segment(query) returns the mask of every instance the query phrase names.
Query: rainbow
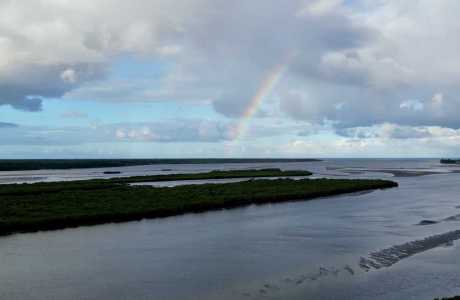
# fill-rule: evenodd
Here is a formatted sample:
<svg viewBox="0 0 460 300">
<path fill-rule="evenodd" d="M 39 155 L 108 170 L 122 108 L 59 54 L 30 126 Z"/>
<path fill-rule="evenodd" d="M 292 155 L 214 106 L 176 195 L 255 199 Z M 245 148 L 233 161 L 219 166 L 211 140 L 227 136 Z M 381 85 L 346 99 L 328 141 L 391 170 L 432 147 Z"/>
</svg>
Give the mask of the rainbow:
<svg viewBox="0 0 460 300">
<path fill-rule="evenodd" d="M 264 99 L 271 94 L 273 90 L 277 85 L 281 79 L 288 68 L 293 57 L 293 55 L 291 54 L 285 58 L 283 62 L 275 66 L 268 74 L 265 78 L 247 107 L 233 132 L 232 136 L 232 140 L 237 140 L 244 136 L 246 132 L 249 122 L 255 114 L 259 109 Z"/>
</svg>

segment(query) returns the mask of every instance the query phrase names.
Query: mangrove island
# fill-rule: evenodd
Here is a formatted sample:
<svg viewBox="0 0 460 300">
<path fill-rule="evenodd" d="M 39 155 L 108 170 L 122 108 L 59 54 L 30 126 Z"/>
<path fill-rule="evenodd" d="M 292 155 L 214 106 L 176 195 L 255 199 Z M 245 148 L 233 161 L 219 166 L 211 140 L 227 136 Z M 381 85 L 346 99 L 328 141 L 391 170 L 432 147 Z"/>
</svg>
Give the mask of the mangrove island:
<svg viewBox="0 0 460 300">
<path fill-rule="evenodd" d="M 311 173 L 307 171 L 282 171 L 278 169 L 264 169 L 258 170 L 216 171 L 204 173 L 159 175 L 63 182 L 0 185 L 0 235 L 22 232 L 29 232 L 97 224 L 137 220 L 145 218 L 167 217 L 187 213 L 193 213 L 219 209 L 232 208 L 252 204 L 259 204 L 290 201 L 301 201 L 321 197 L 368 190 L 389 188 L 399 186 L 394 182 L 385 180 L 325 179 L 301 179 L 295 180 L 290 178 L 264 179 L 263 177 L 309 176 Z M 186 185 L 171 187 L 130 186 L 132 182 L 173 180 L 231 178 L 245 178 L 243 177 L 262 178 L 257 180 L 249 180 L 233 183 Z"/>
</svg>

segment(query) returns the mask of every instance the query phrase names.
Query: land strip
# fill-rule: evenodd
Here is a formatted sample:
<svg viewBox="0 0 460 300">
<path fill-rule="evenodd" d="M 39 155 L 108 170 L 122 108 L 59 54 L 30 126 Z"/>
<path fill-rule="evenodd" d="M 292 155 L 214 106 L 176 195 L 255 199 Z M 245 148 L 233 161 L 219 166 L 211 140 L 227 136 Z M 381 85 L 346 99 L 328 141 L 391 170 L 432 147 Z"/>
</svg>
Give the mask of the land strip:
<svg viewBox="0 0 460 300">
<path fill-rule="evenodd" d="M 159 188 L 139 186 L 129 186 L 129 182 L 141 180 L 139 177 L 131 178 L 48 183 L 0 185 L 0 236 L 17 232 L 29 232 L 114 222 L 119 222 L 151 218 L 172 216 L 187 213 L 193 213 L 248 205 L 299 200 L 309 200 L 315 198 L 369 190 L 396 187 L 397 183 L 384 180 L 378 180 L 294 179 L 252 180 L 234 183 L 193 185 Z M 186 174 L 175 174 L 182 177 Z"/>
<path fill-rule="evenodd" d="M 201 159 L 191 158 L 189 159 L 7 159 L 0 160 L 0 171 L 19 171 L 28 170 L 57 169 L 101 168 L 120 167 L 143 165 L 170 164 L 231 164 L 254 163 L 282 163 L 305 162 L 320 161 L 316 159 L 301 158 L 291 159 L 261 158 L 256 158 L 238 159 L 240 158 L 224 159 L 213 158 L 209 159 Z"/>
</svg>

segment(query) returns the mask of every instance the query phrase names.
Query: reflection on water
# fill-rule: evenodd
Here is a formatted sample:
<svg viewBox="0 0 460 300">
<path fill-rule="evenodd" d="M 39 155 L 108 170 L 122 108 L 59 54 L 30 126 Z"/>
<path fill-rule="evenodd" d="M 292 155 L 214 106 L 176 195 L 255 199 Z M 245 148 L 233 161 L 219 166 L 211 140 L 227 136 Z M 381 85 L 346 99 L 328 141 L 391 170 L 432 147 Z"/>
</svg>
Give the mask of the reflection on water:
<svg viewBox="0 0 460 300">
<path fill-rule="evenodd" d="M 171 173 L 231 168 L 280 167 L 284 169 L 306 169 L 333 177 L 392 177 L 400 183 L 400 188 L 326 198 L 312 201 L 255 206 L 161 219 L 16 235 L 0 238 L 0 299 L 263 299 L 431 299 L 435 297 L 460 293 L 459 278 L 460 249 L 450 239 L 445 240 L 452 246 L 433 248 L 438 240 L 428 240 L 436 243 L 418 245 L 411 242 L 460 230 L 460 221 L 452 217 L 459 215 L 460 174 L 456 173 L 413 177 L 399 177 L 374 171 L 385 169 L 429 170 L 434 172 L 450 170 L 433 160 L 332 160 L 320 163 L 193 166 L 154 166 L 159 169 L 172 168 Z M 368 258 L 377 253 L 387 255 L 386 250 L 409 243 L 409 247 L 424 247 L 429 249 L 401 260 L 387 268 L 365 272 L 360 266 L 360 257 Z M 121 168 L 124 175 L 158 172 L 148 167 Z M 59 172 L 48 175 L 34 171 L 35 176 L 63 179 Z M 81 178 L 95 171 L 81 170 L 70 175 Z M 366 171 L 351 174 L 342 172 L 344 168 L 359 168 Z M 416 226 L 423 220 L 436 220 L 440 222 L 424 226 Z"/>
</svg>

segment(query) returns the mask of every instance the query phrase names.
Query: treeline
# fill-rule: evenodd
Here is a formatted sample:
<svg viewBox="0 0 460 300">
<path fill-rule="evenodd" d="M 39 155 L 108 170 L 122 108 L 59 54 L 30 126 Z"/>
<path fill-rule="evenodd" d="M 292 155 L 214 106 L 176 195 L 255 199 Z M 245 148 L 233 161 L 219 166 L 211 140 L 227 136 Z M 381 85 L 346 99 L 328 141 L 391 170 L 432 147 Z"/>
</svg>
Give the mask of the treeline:
<svg viewBox="0 0 460 300">
<path fill-rule="evenodd" d="M 120 167 L 142 165 L 165 164 L 212 164 L 235 163 L 265 163 L 288 162 L 301 162 L 318 161 L 314 159 L 274 159 L 270 158 L 254 159 L 241 159 L 237 158 L 229 159 L 197 159 L 191 158 L 193 159 L 22 159 L 0 160 L 0 171 L 15 171 L 30 170 L 53 169 L 66 169 L 89 168 L 97 168 Z"/>
<path fill-rule="evenodd" d="M 26 232 L 105 223 L 110 222 L 118 222 L 150 218 L 171 216 L 180 214 L 206 211 L 216 209 L 230 208 L 244 205 L 299 200 L 307 200 L 315 198 L 353 192 L 376 189 L 396 187 L 397 183 L 391 181 L 377 180 L 303 179 L 299 180 L 285 179 L 265 180 L 261 179 L 234 183 L 216 184 L 190 185 L 157 188 L 141 186 L 133 186 L 108 180 L 93 180 L 76 182 L 9 185 L 0 185 L 0 234 L 4 235 L 16 232 Z"/>
<path fill-rule="evenodd" d="M 149 182 L 172 181 L 224 179 L 241 178 L 259 178 L 282 177 L 301 177 L 313 175 L 310 171 L 296 170 L 290 170 L 284 171 L 274 168 L 268 169 L 231 170 L 225 171 L 216 170 L 208 172 L 198 173 L 171 174 L 159 175 L 152 175 L 110 178 L 111 179 L 96 179 L 73 181 L 49 182 L 44 182 L 29 184 L 25 183 L 21 184 L 16 184 L 0 185 L 0 196 L 11 195 L 22 195 L 42 193 L 52 193 L 62 191 L 84 190 L 105 189 L 114 188 L 122 184 L 126 184 L 142 182 Z"/>
<path fill-rule="evenodd" d="M 460 164 L 460 160 L 456 159 L 442 159 L 439 161 L 443 164 Z"/>
</svg>

